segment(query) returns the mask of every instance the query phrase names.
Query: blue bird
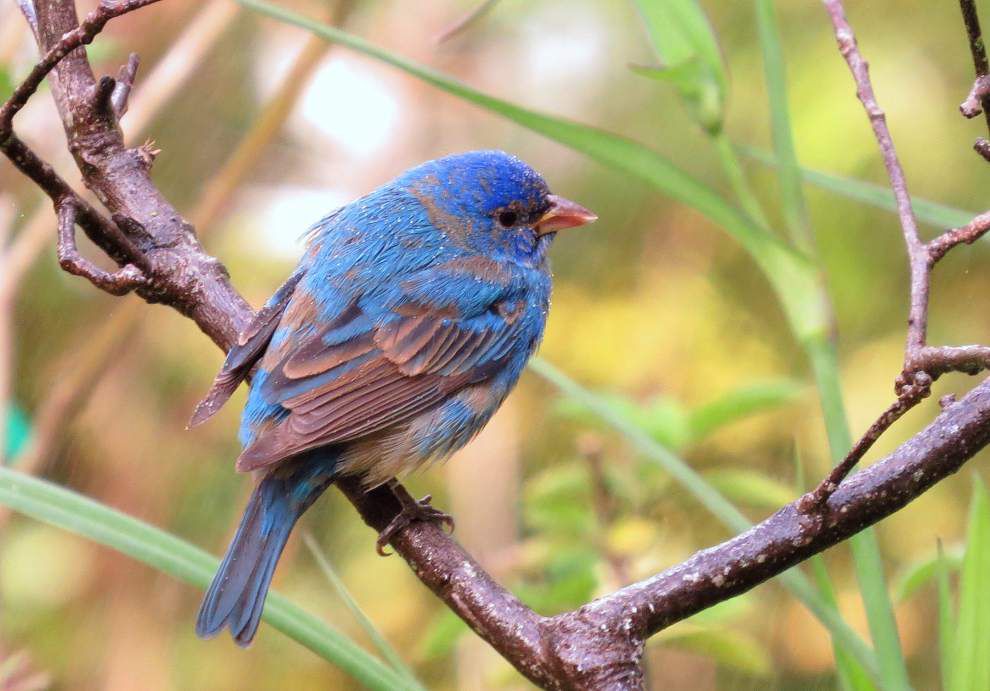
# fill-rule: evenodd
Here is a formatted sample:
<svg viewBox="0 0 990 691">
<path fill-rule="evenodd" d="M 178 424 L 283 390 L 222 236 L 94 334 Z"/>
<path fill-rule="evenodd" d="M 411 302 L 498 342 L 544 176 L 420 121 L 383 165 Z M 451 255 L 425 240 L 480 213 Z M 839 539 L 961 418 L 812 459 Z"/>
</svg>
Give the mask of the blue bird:
<svg viewBox="0 0 990 691">
<path fill-rule="evenodd" d="M 196 632 L 209 638 L 228 626 L 236 643 L 246 647 L 255 635 L 275 567 L 295 522 L 338 476 L 358 476 L 369 489 L 432 460 L 443 459 L 467 443 L 485 425 L 513 387 L 542 337 L 550 303 L 551 281 L 547 252 L 557 231 L 590 223 L 597 216 L 577 204 L 552 194 L 542 177 L 519 159 L 499 151 L 475 151 L 427 162 L 327 216 L 311 229 L 307 248 L 296 270 L 263 307 L 229 353 L 211 389 L 193 414 L 193 426 L 209 418 L 250 375 L 250 389 L 240 428 L 241 453 L 236 462 L 237 471 L 257 471 L 261 477 L 199 612 Z M 407 502 L 404 512 L 379 537 L 379 550 L 410 520 L 450 518 L 423 503 Z"/>
</svg>

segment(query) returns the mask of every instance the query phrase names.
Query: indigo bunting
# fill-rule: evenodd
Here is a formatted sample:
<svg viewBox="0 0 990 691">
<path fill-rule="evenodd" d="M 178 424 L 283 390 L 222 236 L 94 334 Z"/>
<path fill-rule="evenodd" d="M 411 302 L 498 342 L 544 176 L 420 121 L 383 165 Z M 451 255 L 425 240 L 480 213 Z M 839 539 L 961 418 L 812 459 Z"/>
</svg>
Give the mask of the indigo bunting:
<svg viewBox="0 0 990 691">
<path fill-rule="evenodd" d="M 198 406 L 192 425 L 209 418 L 253 370 L 249 395 L 242 417 L 237 471 L 259 471 L 260 478 L 198 615 L 196 634 L 209 638 L 228 626 L 237 644 L 248 645 L 256 632 L 274 569 L 295 522 L 339 475 L 359 476 L 369 489 L 430 460 L 442 459 L 467 443 L 487 422 L 516 383 L 525 364 L 542 338 L 550 300 L 552 282 L 546 254 L 557 231 L 595 221 L 597 216 L 575 203 L 551 194 L 543 178 L 519 159 L 499 151 L 476 151 L 427 162 L 325 217 L 311 229 L 306 250 L 296 270 L 260 311 L 230 351 L 209 393 Z M 379 538 L 379 550 L 407 521 L 445 515 L 423 504 L 408 501 L 402 514 Z"/>
</svg>

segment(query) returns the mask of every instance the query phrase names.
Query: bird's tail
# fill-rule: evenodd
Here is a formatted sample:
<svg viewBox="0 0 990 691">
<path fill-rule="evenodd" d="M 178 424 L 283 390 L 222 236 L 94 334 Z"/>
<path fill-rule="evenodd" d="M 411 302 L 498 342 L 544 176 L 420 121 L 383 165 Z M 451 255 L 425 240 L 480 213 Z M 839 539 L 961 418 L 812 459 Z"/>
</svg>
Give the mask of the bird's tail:
<svg viewBox="0 0 990 691">
<path fill-rule="evenodd" d="M 201 605 L 196 626 L 196 632 L 202 639 L 214 636 L 228 626 L 236 643 L 246 647 L 255 636 L 276 565 L 296 521 L 333 481 L 336 458 L 326 450 L 319 456 L 312 454 L 271 470 L 255 488 L 234 537 Z"/>
</svg>

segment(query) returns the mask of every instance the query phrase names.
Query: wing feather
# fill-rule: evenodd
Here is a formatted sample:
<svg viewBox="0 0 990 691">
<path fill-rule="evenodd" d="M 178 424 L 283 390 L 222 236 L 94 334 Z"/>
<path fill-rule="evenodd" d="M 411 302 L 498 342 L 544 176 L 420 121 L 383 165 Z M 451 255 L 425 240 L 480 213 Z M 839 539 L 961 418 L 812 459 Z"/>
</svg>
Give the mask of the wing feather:
<svg viewBox="0 0 990 691">
<path fill-rule="evenodd" d="M 466 319 L 457 319 L 450 309 L 432 310 L 420 305 L 393 312 L 389 318 L 374 326 L 355 301 L 327 326 L 312 332 L 277 363 L 263 363 L 270 368 L 265 397 L 282 405 L 289 413 L 284 421 L 261 432 L 238 458 L 239 470 L 253 470 L 313 448 L 362 438 L 407 422 L 440 404 L 456 391 L 489 378 L 502 366 L 519 325 L 495 317 L 492 311 Z M 352 334 L 345 340 L 330 336 L 330 332 Z M 338 376 L 327 376 L 335 370 L 341 370 Z"/>
<path fill-rule="evenodd" d="M 239 336 L 238 341 L 229 351 L 222 368 L 215 378 L 210 389 L 197 405 L 189 423 L 189 427 L 197 426 L 212 417 L 226 402 L 237 388 L 248 376 L 253 366 L 264 353 L 286 308 L 289 304 L 297 285 L 305 273 L 301 268 L 296 270 L 276 292 L 268 302 L 255 316 L 248 326 Z"/>
</svg>

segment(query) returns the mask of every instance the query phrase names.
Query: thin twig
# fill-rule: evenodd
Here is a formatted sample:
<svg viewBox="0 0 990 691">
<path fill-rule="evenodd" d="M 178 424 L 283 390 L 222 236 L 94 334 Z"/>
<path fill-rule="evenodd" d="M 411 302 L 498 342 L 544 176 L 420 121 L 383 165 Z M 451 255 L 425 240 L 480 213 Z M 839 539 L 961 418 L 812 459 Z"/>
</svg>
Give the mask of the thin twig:
<svg viewBox="0 0 990 691">
<path fill-rule="evenodd" d="M 931 268 L 944 257 L 947 252 L 958 244 L 971 244 L 984 235 L 990 228 L 990 212 L 984 212 L 976 217 L 965 226 L 947 231 L 941 235 L 929 242 L 927 247 L 929 268 Z"/>
<path fill-rule="evenodd" d="M 66 200 L 57 208 L 58 224 L 58 237 L 57 252 L 59 263 L 62 269 L 71 274 L 85 278 L 98 288 L 115 296 L 124 295 L 146 284 L 146 277 L 134 264 L 127 264 L 115 272 L 106 272 L 79 254 L 75 238 L 75 226 L 77 215 L 77 208 L 72 200 Z"/>
<path fill-rule="evenodd" d="M 820 509 L 842 481 L 882 434 L 909 410 L 930 394 L 933 381 L 946 372 L 976 373 L 990 367 L 990 348 L 983 346 L 928 346 L 927 328 L 931 274 L 934 267 L 951 248 L 963 243 L 971 243 L 990 230 L 990 212 L 982 213 L 963 227 L 947 231 L 927 244 L 921 240 L 906 181 L 884 114 L 877 101 L 872 87 L 867 63 L 860 53 L 853 30 L 847 20 L 841 0 L 822 0 L 832 22 L 840 52 L 847 63 L 856 84 L 858 96 L 867 114 L 881 153 L 895 199 L 909 261 L 910 275 L 910 303 L 903 369 L 894 384 L 897 398 L 877 419 L 843 459 L 814 490 L 803 497 L 799 505 L 806 512 Z M 986 73 L 986 56 L 979 38 L 979 49 L 972 52 L 978 69 Z M 966 0 L 962 0 L 964 16 L 967 16 Z M 976 23 L 976 37 L 980 36 Z"/>
<path fill-rule="evenodd" d="M 898 420 L 908 411 L 929 395 L 931 390 L 931 377 L 924 372 L 918 372 L 914 383 L 902 389 L 902 393 L 877 419 L 854 445 L 840 463 L 836 465 L 814 490 L 801 498 L 799 506 L 802 512 L 809 513 L 824 506 L 829 497 L 879 438 Z"/>
<path fill-rule="evenodd" d="M 159 1 L 160 0 L 125 0 L 111 4 L 105 0 L 86 17 L 77 28 L 65 34 L 59 42 L 48 51 L 0 108 L 0 143 L 11 131 L 13 118 L 37 89 L 48 74 L 63 58 L 78 47 L 90 43 L 110 20 Z"/>
<path fill-rule="evenodd" d="M 139 57 L 137 53 L 131 53 L 127 63 L 121 67 L 116 81 L 116 85 L 111 97 L 111 106 L 117 120 L 119 120 L 127 111 L 129 107 L 129 97 L 135 81 L 136 75 L 140 62 Z"/>
<path fill-rule="evenodd" d="M 960 7 L 968 39 L 968 43 L 972 57 L 976 77 L 972 89 L 960 109 L 964 116 L 970 118 L 975 117 L 981 110 L 984 114 L 990 131 L 990 82 L 987 78 L 990 67 L 974 0 L 960 0 Z M 990 161 L 990 142 L 981 136 L 974 144 L 974 149 L 985 159 Z"/>
<path fill-rule="evenodd" d="M 191 20 L 186 28 L 148 75 L 144 84 L 129 101 L 125 136 L 131 142 L 141 136 L 148 125 L 193 73 L 205 54 L 231 22 L 240 7 L 234 3 L 209 3 Z M 50 209 L 42 204 L 29 218 L 4 257 L 4 270 L 0 276 L 0 300 L 7 294 L 11 300 L 22 282 L 21 278 L 31 267 L 47 246 L 52 226 Z M 65 151 L 67 162 L 72 161 Z M 11 12 L 16 13 L 17 9 L 12 7 Z"/>
</svg>

